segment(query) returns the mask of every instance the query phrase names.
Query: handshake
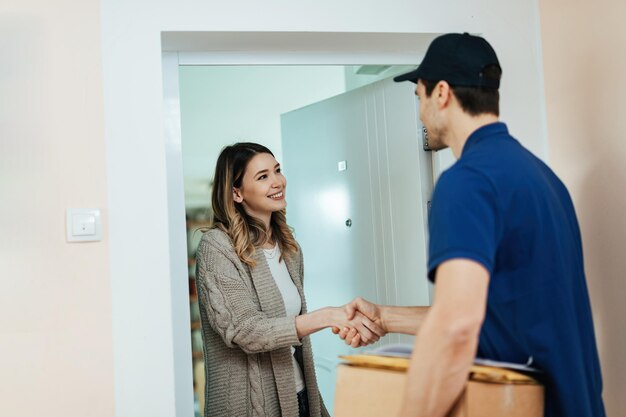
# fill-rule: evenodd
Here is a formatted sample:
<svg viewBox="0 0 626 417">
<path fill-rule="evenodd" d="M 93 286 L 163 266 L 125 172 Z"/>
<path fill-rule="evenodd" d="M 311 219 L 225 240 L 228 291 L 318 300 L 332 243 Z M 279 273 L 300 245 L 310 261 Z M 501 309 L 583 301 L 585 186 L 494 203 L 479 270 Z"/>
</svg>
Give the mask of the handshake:
<svg viewBox="0 0 626 417">
<path fill-rule="evenodd" d="M 341 307 L 329 307 L 331 318 L 331 327 L 332 331 L 353 348 L 365 346 L 376 342 L 382 337 L 386 335 L 388 331 L 383 320 L 382 313 L 383 307 L 368 301 L 359 296 L 349 303 Z"/>
<path fill-rule="evenodd" d="M 383 306 L 367 301 L 359 296 L 349 303 L 341 307 L 327 307 L 305 314 L 296 316 L 296 328 L 299 339 L 328 327 L 349 345 L 355 348 L 368 345 L 376 342 L 388 333 L 400 333 L 414 336 L 426 316 L 429 307 L 417 307 Z"/>
</svg>

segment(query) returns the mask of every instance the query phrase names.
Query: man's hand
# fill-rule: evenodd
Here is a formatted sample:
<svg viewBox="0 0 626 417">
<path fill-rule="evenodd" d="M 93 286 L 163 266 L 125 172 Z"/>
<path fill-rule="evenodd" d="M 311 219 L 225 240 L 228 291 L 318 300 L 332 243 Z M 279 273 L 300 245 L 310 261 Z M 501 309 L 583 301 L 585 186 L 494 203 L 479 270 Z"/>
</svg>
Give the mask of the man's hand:
<svg viewBox="0 0 626 417">
<path fill-rule="evenodd" d="M 386 335 L 387 331 L 382 319 L 380 306 L 370 302 L 358 296 L 351 302 L 347 304 L 343 307 L 348 320 L 352 320 L 355 318 L 360 318 L 364 326 L 375 333 L 380 337 Z M 366 344 L 359 335 L 359 331 L 353 327 L 342 327 L 344 328 L 333 327 L 332 331 L 345 341 L 345 343 L 353 347 L 364 346 L 378 340 L 378 338 L 373 341 L 369 340 Z M 370 320 L 363 320 L 365 318 Z"/>
</svg>

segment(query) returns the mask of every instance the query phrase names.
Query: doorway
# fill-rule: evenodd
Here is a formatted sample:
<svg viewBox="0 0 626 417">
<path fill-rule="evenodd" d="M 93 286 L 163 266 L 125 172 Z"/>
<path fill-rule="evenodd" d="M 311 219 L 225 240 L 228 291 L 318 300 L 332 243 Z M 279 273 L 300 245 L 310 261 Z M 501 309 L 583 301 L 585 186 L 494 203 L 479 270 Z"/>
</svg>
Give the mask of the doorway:
<svg viewBox="0 0 626 417">
<path fill-rule="evenodd" d="M 334 65 L 339 64 L 364 65 L 386 65 L 391 62 L 401 65 L 414 66 L 435 34 L 262 34 L 240 33 L 228 38 L 232 48 L 229 52 L 224 52 L 224 40 L 228 34 L 220 33 L 206 34 L 186 34 L 172 33 L 163 35 L 164 45 L 163 63 L 167 169 L 168 173 L 168 199 L 170 222 L 170 254 L 173 265 L 185 264 L 188 256 L 186 234 L 177 225 L 185 212 L 183 192 L 184 177 L 183 172 L 179 81 L 178 76 L 180 67 L 188 65 L 248 65 L 269 64 L 292 65 L 298 64 L 311 65 Z M 190 318 L 188 299 L 187 270 L 172 266 L 172 298 L 176 393 L 177 400 L 189 398 L 192 391 Z M 297 52 L 293 52 L 295 44 Z"/>
<path fill-rule="evenodd" d="M 204 228 L 210 227 L 212 171 L 221 148 L 237 141 L 253 141 L 268 147 L 277 158 L 287 179 L 287 219 L 304 251 L 306 276 L 305 292 L 310 311 L 330 305 L 339 306 L 359 295 L 379 304 L 428 305 L 430 293 L 426 281 L 415 278 L 425 275 L 425 202 L 432 185 L 430 158 L 419 146 L 420 123 L 415 117 L 417 105 L 410 83 L 397 84 L 389 79 L 414 67 L 382 65 L 339 66 L 179 66 L 182 145 L 189 273 L 191 334 L 195 398 L 200 412 L 204 402 L 204 386 L 202 334 L 195 278 L 195 253 Z M 352 350 L 327 331 L 311 336 L 318 379 L 326 404 L 332 408 L 338 356 L 361 353 L 364 349 Z M 389 335 L 378 344 L 400 342 L 399 335 Z M 348 164 L 338 172 L 335 159 L 341 159 Z M 344 223 L 348 217 L 355 223 L 348 228 Z"/>
</svg>

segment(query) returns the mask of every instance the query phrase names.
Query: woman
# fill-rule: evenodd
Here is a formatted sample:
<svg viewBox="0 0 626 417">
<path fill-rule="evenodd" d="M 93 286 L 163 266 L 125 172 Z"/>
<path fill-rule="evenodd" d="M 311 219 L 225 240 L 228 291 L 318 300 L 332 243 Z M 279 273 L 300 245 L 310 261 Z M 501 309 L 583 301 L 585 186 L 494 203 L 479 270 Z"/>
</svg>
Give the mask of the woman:
<svg viewBox="0 0 626 417">
<path fill-rule="evenodd" d="M 344 308 L 327 307 L 307 314 L 302 285 L 303 275 L 302 251 L 292 235 L 285 218 L 285 197 L 286 181 L 274 156 L 266 147 L 252 143 L 238 143 L 223 149 L 217 161 L 212 197 L 213 227 L 203 235 L 197 251 L 197 279 L 205 352 L 206 387 L 205 396 L 205 416 L 234 417 L 316 417 L 329 416 L 318 391 L 308 335 L 327 327 L 356 329 L 359 333 L 352 341 L 353 346 L 375 342 L 384 333 L 381 328 L 360 314 L 348 322 Z"/>
</svg>

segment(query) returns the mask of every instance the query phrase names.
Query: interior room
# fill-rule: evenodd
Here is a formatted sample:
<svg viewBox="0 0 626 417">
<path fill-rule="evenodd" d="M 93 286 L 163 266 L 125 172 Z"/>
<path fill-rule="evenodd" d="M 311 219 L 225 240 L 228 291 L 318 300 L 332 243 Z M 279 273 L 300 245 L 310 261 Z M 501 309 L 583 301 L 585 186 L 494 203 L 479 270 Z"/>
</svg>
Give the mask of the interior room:
<svg viewBox="0 0 626 417">
<path fill-rule="evenodd" d="M 626 58 L 623 2 L 509 1 L 349 1 L 287 2 L 279 0 L 230 2 L 110 0 L 53 3 L 40 0 L 5 0 L 0 7 L 0 48 L 4 59 L 0 74 L 0 186 L 4 197 L 0 219 L 0 393 L 0 416 L 25 416 L 40 411 L 49 416 L 193 416 L 200 405 L 194 395 L 194 366 L 198 360 L 189 279 L 194 236 L 187 237 L 187 227 L 206 224 L 205 206 L 214 154 L 225 144 L 237 140 L 263 140 L 282 160 L 296 190 L 309 178 L 290 165 L 289 155 L 298 155 L 296 142 L 286 142 L 281 134 L 323 104 L 333 107 L 336 97 L 357 92 L 373 95 L 363 103 L 381 103 L 396 91 L 384 79 L 419 64 L 430 41 L 440 33 L 467 32 L 483 35 L 495 46 L 503 67 L 501 117 L 521 143 L 549 165 L 563 180 L 571 193 L 581 227 L 587 278 L 604 381 L 604 399 L 608 416 L 624 416 L 626 376 L 624 317 L 626 286 L 620 276 L 626 265 L 620 250 L 625 244 L 622 215 L 626 200 L 619 190 L 625 179 L 622 142 Z M 370 187 L 368 204 L 393 201 L 394 193 L 381 196 L 379 179 L 409 169 L 402 157 L 427 158 L 419 163 L 418 222 L 423 228 L 428 194 L 439 173 L 455 161 L 450 154 L 405 153 L 381 146 L 384 135 L 371 127 L 368 145 L 356 158 L 348 148 L 328 150 L 328 178 L 335 175 L 344 184 L 315 200 L 334 209 L 324 214 L 322 227 L 337 228 L 339 239 L 354 239 L 363 221 L 340 201 L 349 187 Z M 432 299 L 421 259 L 392 274 L 398 281 L 374 278 L 367 289 L 347 285 L 331 295 L 310 287 L 311 305 L 336 304 L 359 289 L 384 302 L 428 304 Z M 251 75 L 236 72 L 253 68 L 281 78 L 277 86 L 269 77 L 262 87 L 233 81 L 224 100 L 206 100 L 211 82 L 194 83 L 209 73 L 252 81 Z M 322 347 L 318 365 L 325 396 L 332 405 L 336 355 L 351 351 L 327 334 L 313 338 Z M 99 240 L 87 242 L 68 241 L 68 209 L 97 210 L 100 221 Z M 295 230 L 307 256 L 315 258 L 314 231 L 307 220 L 318 206 L 304 206 L 295 193 L 289 203 Z M 368 223 L 372 230 L 393 230 L 392 220 L 407 214 L 380 203 Z M 234 130 L 202 131 L 219 104 L 232 109 L 221 121 Z M 383 162 L 388 162 L 364 184 L 348 182 L 351 174 Z M 303 93 L 280 104 L 270 93 L 282 87 Z M 264 102 L 275 104 L 279 117 L 270 123 L 259 114 Z M 245 125 L 235 110 L 248 104 L 258 107 Z M 398 264 L 375 264 L 373 277 L 387 276 Z M 324 278 L 324 271 L 310 261 L 307 273 Z M 388 115 L 378 107 L 365 105 L 365 114 Z M 186 142 L 188 133 L 204 138 L 196 145 Z M 397 235 L 380 235 L 386 249 Z M 592 81 L 601 67 L 603 87 Z M 416 142 L 422 131 L 413 113 Z M 379 73 L 351 79 L 358 71 Z M 412 282 L 414 293 L 397 290 Z M 419 228 L 420 244 L 428 237 Z M 415 107 L 415 97 L 403 95 Z"/>
<path fill-rule="evenodd" d="M 398 179 L 406 177 L 411 182 L 426 173 L 424 196 L 428 197 L 433 186 L 431 154 L 418 147 L 419 126 L 410 113 L 406 119 L 409 129 L 394 122 L 396 129 L 390 136 L 396 137 L 400 131 L 407 138 L 388 148 L 400 151 L 372 164 L 358 144 L 376 140 L 376 134 L 367 134 L 368 141 L 363 141 L 362 128 L 350 127 L 360 124 L 367 128 L 365 116 L 376 119 L 374 110 L 366 113 L 360 103 L 380 106 L 385 104 L 388 114 L 414 100 L 408 86 L 398 89 L 400 103 L 380 100 L 383 93 L 390 95 L 391 77 L 413 68 L 399 65 L 309 66 L 193 66 L 180 66 L 179 79 L 182 147 L 189 260 L 192 354 L 194 361 L 194 385 L 199 413 L 203 410 L 204 372 L 199 308 L 195 283 L 195 251 L 203 229 L 211 226 L 212 211 L 210 206 L 213 175 L 211 171 L 222 148 L 237 141 L 254 141 L 268 147 L 281 163 L 289 186 L 287 197 L 290 214 L 288 220 L 305 252 L 307 261 L 307 295 L 309 308 L 314 310 L 329 305 L 341 305 L 360 295 L 384 304 L 430 305 L 430 288 L 425 282 L 419 287 L 409 280 L 397 282 L 402 277 L 423 274 L 424 259 L 414 252 L 425 254 L 423 222 L 413 221 L 422 206 L 420 181 L 413 185 L 416 194 L 409 196 Z M 355 352 L 328 332 L 312 335 L 317 375 L 324 401 L 332 410 L 338 357 Z M 379 210 L 375 217 L 367 212 L 380 205 L 369 191 L 369 179 L 379 165 L 386 165 L 380 182 L 393 182 L 388 161 L 400 158 L 402 153 L 412 157 L 405 165 L 414 165 L 395 180 L 389 192 L 390 213 L 387 218 Z M 389 270 L 371 275 L 377 266 L 357 262 L 352 253 L 369 253 Z M 366 241 L 388 241 L 406 249 L 402 252 L 385 254 L 384 245 L 363 246 Z M 334 155 L 341 155 L 346 168 L 339 172 L 335 167 Z M 391 335 L 378 343 L 387 344 L 401 341 L 400 335 Z M 385 225 L 395 223 L 395 238 L 386 232 Z M 401 234 L 401 229 L 413 229 L 414 236 Z M 338 175 L 342 172 L 351 176 L 348 182 Z M 372 143 L 371 150 L 388 144 Z M 324 124 L 323 134 L 314 128 Z M 399 243 L 414 241 L 413 247 Z M 418 169 L 418 165 L 425 162 L 425 170 Z M 343 118 L 341 125 L 332 122 Z M 428 157 L 418 159 L 420 152 Z M 375 220 L 384 217 L 384 224 Z M 312 201 L 319 202 L 311 208 Z"/>
</svg>

